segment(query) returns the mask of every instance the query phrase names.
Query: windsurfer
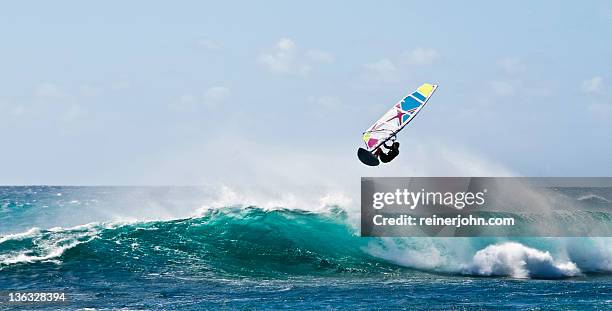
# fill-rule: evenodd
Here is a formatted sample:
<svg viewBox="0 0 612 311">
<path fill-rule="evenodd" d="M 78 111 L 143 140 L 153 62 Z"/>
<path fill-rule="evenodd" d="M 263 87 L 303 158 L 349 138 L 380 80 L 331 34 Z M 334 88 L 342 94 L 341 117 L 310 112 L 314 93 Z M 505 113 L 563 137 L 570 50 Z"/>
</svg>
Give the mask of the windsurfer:
<svg viewBox="0 0 612 311">
<path fill-rule="evenodd" d="M 400 143 L 398 142 L 394 142 L 389 146 L 385 145 L 387 144 L 382 144 L 373 154 L 379 158 L 381 162 L 386 163 L 390 162 L 391 161 L 396 157 L 399 155 L 399 149 Z M 382 149 L 383 145 L 386 149 L 388 149 L 387 153 L 383 152 Z"/>
</svg>

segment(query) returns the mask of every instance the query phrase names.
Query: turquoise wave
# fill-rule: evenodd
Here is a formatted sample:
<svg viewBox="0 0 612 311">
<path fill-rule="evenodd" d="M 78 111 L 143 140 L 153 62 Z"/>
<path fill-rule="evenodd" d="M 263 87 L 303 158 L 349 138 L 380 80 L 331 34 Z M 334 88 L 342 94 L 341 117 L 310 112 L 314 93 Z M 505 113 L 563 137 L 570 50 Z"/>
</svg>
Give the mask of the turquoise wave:
<svg viewBox="0 0 612 311">
<path fill-rule="evenodd" d="M 0 244 L 0 268 L 5 269 L 14 265 L 61 262 L 62 267 L 113 267 L 129 270 L 154 270 L 161 273 L 171 271 L 187 271 L 200 274 L 264 276 L 291 274 L 379 273 L 397 270 L 398 266 L 363 252 L 369 240 L 360 238 L 346 222 L 346 216 L 340 208 L 324 213 L 290 210 L 266 210 L 254 207 L 244 208 L 229 208 L 210 210 L 200 217 L 167 221 L 158 221 L 127 224 L 91 224 L 68 229 L 32 230 L 24 233 L 3 237 Z"/>
<path fill-rule="evenodd" d="M 126 223 L 94 223 L 70 228 L 32 229 L 25 232 L 0 237 L 0 270 L 14 269 L 28 264 L 28 271 L 58 269 L 83 274 L 140 272 L 153 275 L 170 274 L 175 276 L 223 278 L 346 275 L 380 275 L 410 273 L 415 270 L 438 273 L 464 275 L 557 278 L 571 277 L 592 273 L 609 273 L 612 269 L 612 249 L 608 239 L 562 239 L 528 238 L 509 240 L 501 238 L 362 238 L 348 222 L 346 213 L 338 207 L 320 213 L 288 209 L 268 210 L 255 207 L 209 209 L 198 217 L 165 221 Z"/>
</svg>

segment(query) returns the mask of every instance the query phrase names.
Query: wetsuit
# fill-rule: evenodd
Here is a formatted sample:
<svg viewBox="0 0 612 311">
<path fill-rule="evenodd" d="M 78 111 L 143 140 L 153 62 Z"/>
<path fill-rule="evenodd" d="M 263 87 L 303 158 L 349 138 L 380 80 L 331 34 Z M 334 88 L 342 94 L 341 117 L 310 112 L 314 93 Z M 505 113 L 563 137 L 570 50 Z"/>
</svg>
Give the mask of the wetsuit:
<svg viewBox="0 0 612 311">
<path fill-rule="evenodd" d="M 393 144 L 390 146 L 383 144 L 378 150 L 376 153 L 378 156 L 381 162 L 386 163 L 390 162 L 391 161 L 396 157 L 399 155 L 399 148 L 395 148 Z M 382 146 L 390 150 L 386 153 L 382 152 Z"/>
</svg>

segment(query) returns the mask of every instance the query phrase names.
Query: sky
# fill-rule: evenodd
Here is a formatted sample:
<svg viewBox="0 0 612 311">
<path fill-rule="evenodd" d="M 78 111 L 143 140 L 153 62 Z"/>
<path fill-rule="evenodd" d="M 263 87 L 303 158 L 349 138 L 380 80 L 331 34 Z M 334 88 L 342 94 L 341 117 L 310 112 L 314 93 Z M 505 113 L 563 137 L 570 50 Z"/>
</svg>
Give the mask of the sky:
<svg viewBox="0 0 612 311">
<path fill-rule="evenodd" d="M 612 4 L 608 1 L 571 2 L 545 1 L 472 1 L 468 3 L 455 1 L 341 1 L 267 2 L 207 1 L 99 1 L 12 1 L 0 5 L 0 140 L 0 184 L 107 185 L 239 185 L 267 190 L 288 187 L 319 190 L 358 186 L 359 176 L 612 176 Z M 363 132 L 399 99 L 426 81 L 440 86 L 424 110 L 398 137 L 402 144 L 400 156 L 388 166 L 373 168 L 362 166 L 355 155 Z"/>
</svg>

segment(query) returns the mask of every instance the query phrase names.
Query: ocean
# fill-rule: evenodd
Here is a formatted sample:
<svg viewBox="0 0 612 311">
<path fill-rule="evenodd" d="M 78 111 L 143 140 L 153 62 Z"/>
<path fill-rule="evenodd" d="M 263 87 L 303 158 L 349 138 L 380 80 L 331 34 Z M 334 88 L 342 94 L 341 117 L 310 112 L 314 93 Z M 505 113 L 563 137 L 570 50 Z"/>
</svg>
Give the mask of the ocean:
<svg viewBox="0 0 612 311">
<path fill-rule="evenodd" d="M 10 304 L 0 298 L 0 309 L 97 309 L 173 310 L 234 309 L 340 309 L 511 310 L 520 309 L 543 310 L 612 310 L 612 238 L 360 238 L 354 208 L 340 204 L 298 209 L 281 206 L 260 206 L 246 202 L 208 204 L 216 193 L 196 187 L 73 187 L 21 186 L 17 187 L 0 187 L 0 294 L 11 292 L 65 292 L 67 299 L 64 303 Z M 610 194 L 600 189 L 580 190 L 573 189 L 568 194 L 584 202 L 600 205 L 610 204 Z"/>
</svg>

